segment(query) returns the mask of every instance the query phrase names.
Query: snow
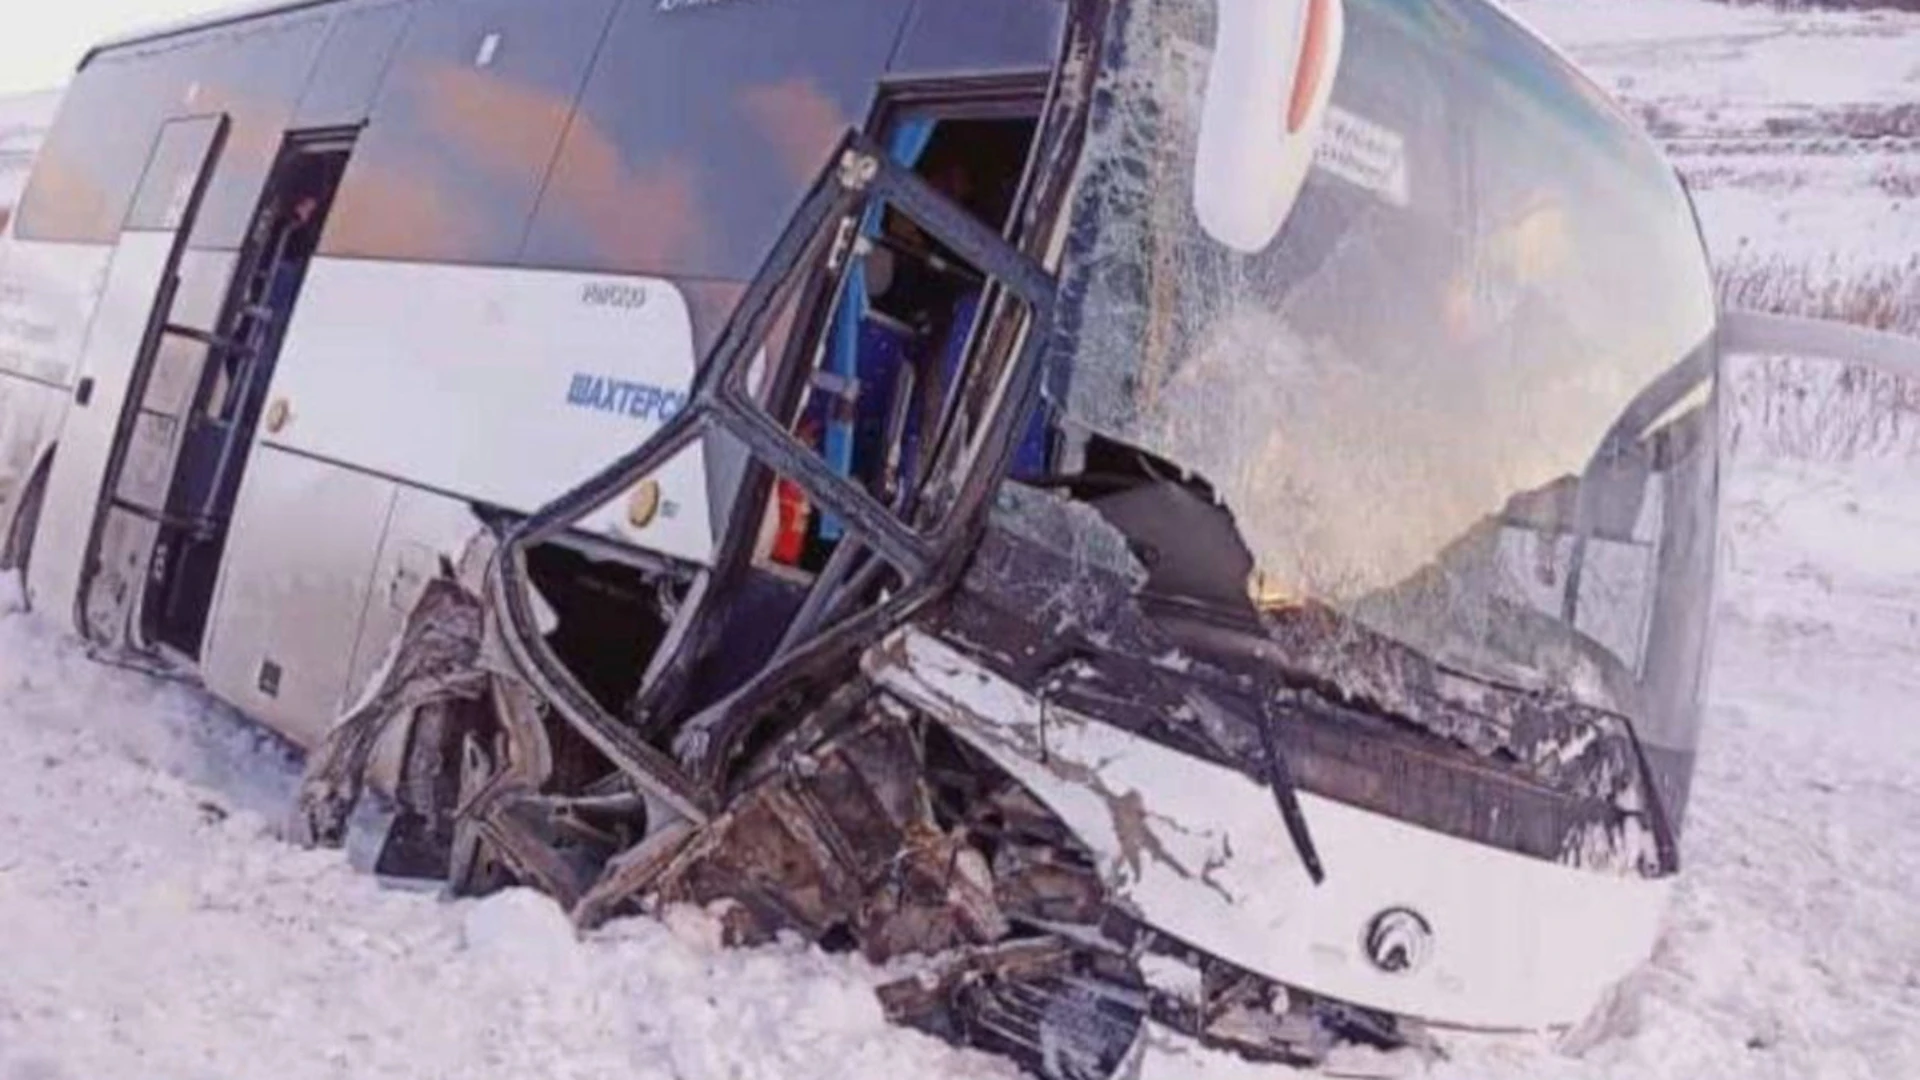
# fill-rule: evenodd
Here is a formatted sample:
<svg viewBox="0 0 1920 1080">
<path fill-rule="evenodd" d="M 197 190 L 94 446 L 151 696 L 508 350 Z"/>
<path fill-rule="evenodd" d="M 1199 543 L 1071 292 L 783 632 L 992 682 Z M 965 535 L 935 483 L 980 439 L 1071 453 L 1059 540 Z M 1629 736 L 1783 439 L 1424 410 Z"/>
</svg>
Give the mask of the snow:
<svg viewBox="0 0 1920 1080">
<path fill-rule="evenodd" d="M 461 1077 L 771 1080 L 1017 1076 L 1012 1067 L 888 1025 L 871 990 L 883 973 L 794 944 L 753 952 L 721 949 L 716 928 L 698 912 L 620 923 L 580 941 L 566 917 L 544 896 L 517 890 L 474 903 L 385 887 L 363 871 L 367 853 L 302 852 L 277 836 L 298 776 L 287 752 L 196 692 L 98 665 L 18 612 L 15 593 L 0 616 L 0 953 L 0 1079 L 166 1080 Z"/>
<path fill-rule="evenodd" d="M 1800 261 L 1878 262 L 1907 267 L 1920 245 L 1920 12 L 1782 12 L 1763 5 L 1738 7 L 1691 0 L 1507 0 L 1516 17 L 1546 35 L 1662 137 L 1700 196 L 1708 244 L 1721 259 L 1785 256 Z M 1849 133 L 1875 139 L 1849 142 L 1835 137 Z"/>
<path fill-rule="evenodd" d="M 77 1078 L 527 1077 L 768 1078 L 1014 1077 L 1011 1067 L 886 1025 L 869 990 L 878 972 L 795 945 L 751 952 L 720 949 L 713 926 L 696 913 L 619 923 L 582 941 L 546 899 L 520 890 L 473 903 L 384 888 L 340 854 L 298 852 L 276 838 L 295 776 L 286 752 L 194 692 L 95 664 L 15 611 L 0 623 L 0 928 L 0 1076 L 10 1080 Z M 1430 1071 L 1434 1080 L 1631 1077 L 1893 1077 L 1913 1075 L 1920 1048 L 1920 852 L 1920 545 L 1920 486 L 1898 466 L 1742 460 L 1727 491 L 1730 544 L 1716 707 L 1685 844 L 1689 861 L 1661 951 L 1581 1059 L 1534 1040 L 1448 1038 L 1452 1059 Z"/>
<path fill-rule="evenodd" d="M 1571 0 L 1510 0 L 1508 5 L 1517 17 L 1561 46 L 1615 94 L 1683 107 L 1684 115 L 1709 114 L 1718 127 L 1731 117 L 1794 116 L 1815 108 L 1858 104 L 1863 101 L 1900 102 L 1920 73 L 1909 35 L 1920 27 L 1920 14 L 1782 11 L 1763 5 L 1738 7 L 1716 6 L 1695 0 L 1619 0 L 1610 4 Z M 1783 95 L 1782 75 L 1791 72 L 1791 97 Z"/>
<path fill-rule="evenodd" d="M 763 1078 L 1014 1077 L 1010 1066 L 886 1025 L 870 990 L 882 973 L 793 943 L 754 952 L 720 949 L 712 922 L 694 911 L 619 923 L 581 939 L 546 899 L 517 891 L 474 903 L 385 887 L 364 872 L 368 853 L 303 853 L 278 839 L 296 777 L 288 751 L 193 690 L 99 665 L 19 612 L 11 591 L 0 607 L 0 1080 L 296 1080 L 307 1077 Z M 1433 1080 L 1640 1078 L 1890 1078 L 1920 1075 L 1920 746 L 1920 460 L 1789 456 L 1754 423 L 1738 445 L 1726 485 L 1726 570 L 1712 716 L 1683 846 L 1687 864 L 1659 951 L 1573 1055 L 1541 1040 L 1450 1035 Z M 1920 249 L 1920 215 L 1897 177 L 1920 175 L 1920 152 L 1809 149 L 1821 127 L 1920 100 L 1920 16 L 1785 13 L 1674 0 L 1521 0 L 1510 5 L 1666 133 L 1699 192 L 1709 244 L 1724 264 L 1779 258 L 1836 278 L 1907 264 Z"/>
</svg>

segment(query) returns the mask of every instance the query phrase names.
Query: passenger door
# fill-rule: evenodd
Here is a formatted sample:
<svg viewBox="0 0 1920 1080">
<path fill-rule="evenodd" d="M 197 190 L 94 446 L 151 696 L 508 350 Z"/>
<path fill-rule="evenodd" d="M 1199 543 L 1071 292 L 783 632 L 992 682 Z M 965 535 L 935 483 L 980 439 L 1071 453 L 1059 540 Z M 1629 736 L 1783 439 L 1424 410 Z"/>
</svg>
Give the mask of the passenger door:
<svg viewBox="0 0 1920 1080">
<path fill-rule="evenodd" d="M 27 585 L 35 603 L 95 641 L 117 643 L 124 638 L 128 608 L 144 572 L 144 565 L 104 566 L 99 554 L 108 528 L 151 532 L 154 523 L 114 516 L 117 487 L 157 352 L 168 333 L 174 298 L 180 286 L 179 267 L 211 177 L 226 142 L 230 120 L 223 114 L 174 119 L 161 127 L 122 228 L 99 303 L 80 358 L 73 396 L 54 455 Z M 151 544 L 114 544 L 117 551 L 148 552 Z"/>
<path fill-rule="evenodd" d="M 798 715 L 801 696 L 844 684 L 856 656 L 893 619 L 936 591 L 957 568 L 1033 404 L 1056 289 L 1054 278 L 993 228 L 872 146 L 856 140 L 837 153 L 789 224 L 701 370 L 691 402 L 645 443 L 514 528 L 497 560 L 502 627 L 532 687 L 617 767 L 684 814 L 717 788 L 762 719 Z M 552 646 L 535 605 L 528 552 L 631 493 L 660 490 L 659 478 L 679 457 L 704 445 L 713 459 L 742 461 L 712 562 L 688 591 L 621 717 L 582 684 L 580 668 Z M 889 210 L 936 242 L 993 294 L 980 321 L 955 319 L 955 363 L 940 395 L 885 394 L 883 444 L 845 463 L 833 460 L 825 439 L 850 385 L 829 346 L 858 267 L 879 248 L 860 236 L 863 221 L 884 221 Z M 888 468 L 916 420 L 928 466 L 904 471 Z"/>
</svg>

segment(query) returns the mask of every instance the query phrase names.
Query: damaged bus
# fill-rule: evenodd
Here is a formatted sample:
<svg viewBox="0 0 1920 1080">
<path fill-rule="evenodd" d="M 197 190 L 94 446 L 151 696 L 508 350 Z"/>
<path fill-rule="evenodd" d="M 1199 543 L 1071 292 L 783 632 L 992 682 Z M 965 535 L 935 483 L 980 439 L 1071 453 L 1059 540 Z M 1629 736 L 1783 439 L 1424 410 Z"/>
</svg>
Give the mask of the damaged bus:
<svg viewBox="0 0 1920 1080">
<path fill-rule="evenodd" d="M 1716 536 L 1718 313 L 1689 198 L 1652 143 L 1564 60 L 1485 0 L 704 0 L 308 0 L 102 45 L 76 75 L 0 254 L 0 477 L 8 564 L 23 569 L 31 604 L 113 656 L 183 675 L 312 750 L 295 826 L 308 843 L 337 843 L 365 782 L 395 804 L 378 867 L 471 894 L 519 884 L 551 893 L 583 925 L 685 902 L 713 910 L 742 945 L 794 931 L 828 948 L 929 959 L 879 996 L 895 1018 L 1058 1079 L 1197 1074 L 1212 1056 L 1313 1065 L 1347 1045 L 1428 1046 L 1430 1028 L 1560 1029 L 1579 1024 L 1650 954 L 1677 871 L 1708 656 Z"/>
</svg>

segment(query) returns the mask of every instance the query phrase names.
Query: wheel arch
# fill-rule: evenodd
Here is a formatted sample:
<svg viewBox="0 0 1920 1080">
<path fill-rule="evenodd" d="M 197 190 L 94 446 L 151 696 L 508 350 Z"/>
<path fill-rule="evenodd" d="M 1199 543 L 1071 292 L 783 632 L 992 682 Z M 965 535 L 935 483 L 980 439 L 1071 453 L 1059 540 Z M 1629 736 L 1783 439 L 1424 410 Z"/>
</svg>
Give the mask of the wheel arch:
<svg viewBox="0 0 1920 1080">
<path fill-rule="evenodd" d="M 5 540 L 0 545 L 0 570 L 25 570 L 31 554 L 32 544 L 51 471 L 53 457 L 57 447 L 57 440 L 51 440 L 36 453 L 34 466 L 14 497 L 0 511 L 5 520 L 0 535 Z"/>
</svg>

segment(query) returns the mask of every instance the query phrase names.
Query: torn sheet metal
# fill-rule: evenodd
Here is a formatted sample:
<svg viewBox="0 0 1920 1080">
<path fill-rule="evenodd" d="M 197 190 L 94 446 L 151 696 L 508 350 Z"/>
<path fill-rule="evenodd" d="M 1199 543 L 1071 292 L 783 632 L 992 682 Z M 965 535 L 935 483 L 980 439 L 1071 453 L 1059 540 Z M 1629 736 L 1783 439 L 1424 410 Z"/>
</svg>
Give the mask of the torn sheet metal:
<svg viewBox="0 0 1920 1080">
<path fill-rule="evenodd" d="M 431 814 L 421 834 L 444 842 L 447 878 L 463 891 L 526 883 L 554 895 L 583 925 L 680 902 L 716 908 L 735 943 L 793 933 L 882 962 L 933 953 L 915 975 L 882 991 L 890 1014 L 960 1041 L 1009 1053 L 1050 1080 L 1109 1075 L 1152 1024 L 1258 1060 L 1321 1061 L 1336 1037 L 1402 1043 L 1416 1018 L 1489 1028 L 1570 1024 L 1650 953 L 1675 863 L 1647 744 L 1685 765 L 1697 716 L 1713 543 L 1712 294 L 1675 183 L 1647 148 L 1550 67 L 1523 86 L 1456 43 L 1491 40 L 1546 65 L 1495 11 L 1451 4 L 1444 34 L 1389 0 L 1350 0 L 1326 143 L 1270 244 L 1233 251 L 1195 235 L 1192 166 L 1218 7 L 1214 0 L 1118 1 L 1083 7 L 1118 33 L 1086 54 L 1108 65 L 1080 170 L 1065 149 L 1030 180 L 1071 197 L 1062 282 L 899 168 L 861 150 L 831 167 L 776 246 L 678 425 L 573 491 L 429 592 L 382 676 L 317 759 L 305 796 L 309 835 L 328 840 L 380 730 L 412 725 Z M 928 483 L 961 491 L 950 529 L 902 519 L 789 434 L 819 341 L 795 336 L 764 403 L 728 389 L 784 304 L 820 266 L 836 269 L 868 184 L 945 231 L 1032 313 L 1023 347 L 1049 350 L 1045 474 L 1001 482 L 1037 352 L 1022 352 L 1012 394 L 984 378 L 956 398 L 986 450 Z M 721 557 L 689 591 L 631 552 L 646 632 L 623 637 L 619 617 L 572 623 L 563 650 L 540 619 L 524 548 L 543 545 L 712 428 L 849 527 L 822 567 L 756 561 L 761 495 L 745 487 Z M 555 768 L 571 745 L 597 773 Z M 988 523 L 971 512 L 991 490 L 1000 505 Z M 1050 217 L 1023 244 L 1059 235 Z"/>
<path fill-rule="evenodd" d="M 1043 543 L 995 531 L 985 537 L 964 591 L 928 624 L 1010 681 L 1118 728 L 1269 782 L 1268 734 L 1277 742 L 1296 786 L 1455 836 L 1604 873 L 1666 874 L 1671 863 L 1651 842 L 1658 814 L 1625 719 L 1559 695 L 1501 685 L 1448 669 L 1328 607 L 1297 608 L 1222 626 L 1200 622 L 1130 591 L 1129 581 L 1074 555 L 1060 533 Z M 1375 772 L 1399 776 L 1393 786 L 1377 783 Z M 1083 528 L 1112 530 L 1097 516 Z"/>
<path fill-rule="evenodd" d="M 444 566 L 442 575 L 426 582 L 380 665 L 362 693 L 311 754 L 302 780 L 292 831 L 299 843 L 336 846 L 343 842 L 347 819 L 360 798 L 376 748 L 400 726 L 411 725 L 419 709 L 438 703 L 477 700 L 485 694 L 490 675 L 482 660 L 486 618 L 483 603 L 475 590 L 462 584 L 461 577 L 481 574 L 492 549 L 486 538 L 476 538 L 464 554 L 460 570 Z"/>
</svg>

